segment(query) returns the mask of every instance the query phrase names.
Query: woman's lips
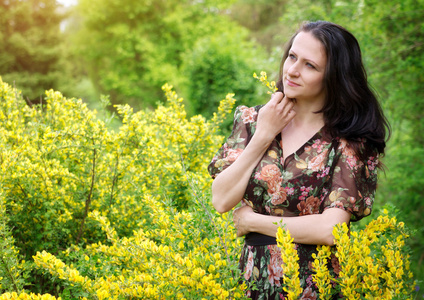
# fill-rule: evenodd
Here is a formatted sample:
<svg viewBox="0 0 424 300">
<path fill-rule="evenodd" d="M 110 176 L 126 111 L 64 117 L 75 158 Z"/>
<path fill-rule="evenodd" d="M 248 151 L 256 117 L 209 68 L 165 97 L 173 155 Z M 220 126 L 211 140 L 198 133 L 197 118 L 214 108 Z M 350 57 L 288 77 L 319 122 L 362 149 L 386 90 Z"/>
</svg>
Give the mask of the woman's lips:
<svg viewBox="0 0 424 300">
<path fill-rule="evenodd" d="M 287 85 L 293 87 L 295 87 L 300 86 L 300 85 L 294 82 L 287 79 L 286 78 Z"/>
</svg>

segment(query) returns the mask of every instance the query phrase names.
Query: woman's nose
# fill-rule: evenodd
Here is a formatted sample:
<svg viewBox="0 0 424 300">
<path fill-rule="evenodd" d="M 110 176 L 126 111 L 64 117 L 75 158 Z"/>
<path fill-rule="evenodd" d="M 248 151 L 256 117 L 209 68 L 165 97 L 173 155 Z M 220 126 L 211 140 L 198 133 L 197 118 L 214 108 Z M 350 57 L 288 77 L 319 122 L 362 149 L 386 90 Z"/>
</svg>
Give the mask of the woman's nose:
<svg viewBox="0 0 424 300">
<path fill-rule="evenodd" d="M 287 69 L 287 74 L 291 77 L 298 77 L 300 74 L 298 70 L 298 66 L 297 62 L 295 63 L 289 67 L 288 71 Z"/>
</svg>

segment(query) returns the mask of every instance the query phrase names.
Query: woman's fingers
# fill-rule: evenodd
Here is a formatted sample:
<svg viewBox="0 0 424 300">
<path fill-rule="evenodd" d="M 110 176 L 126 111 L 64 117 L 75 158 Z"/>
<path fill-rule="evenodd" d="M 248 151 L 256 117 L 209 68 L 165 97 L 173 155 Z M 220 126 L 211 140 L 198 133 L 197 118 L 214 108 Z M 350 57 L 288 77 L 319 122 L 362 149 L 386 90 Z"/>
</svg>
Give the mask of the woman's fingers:
<svg viewBox="0 0 424 300">
<path fill-rule="evenodd" d="M 294 102 L 290 99 L 284 96 L 284 94 L 280 92 L 276 92 L 271 98 L 269 102 L 265 106 L 260 109 L 258 118 L 257 123 L 256 131 L 261 137 L 262 141 L 269 142 L 273 140 L 277 134 L 281 132 L 289 122 L 293 119 L 295 115 L 294 106 Z"/>
<path fill-rule="evenodd" d="M 294 106 L 294 102 L 293 99 L 290 99 L 285 96 L 282 92 L 277 92 L 272 95 L 272 96 L 270 100 L 267 104 L 267 108 L 269 108 L 273 110 L 277 113 L 287 114 Z"/>
<path fill-rule="evenodd" d="M 275 124 L 283 123 L 283 127 L 294 117 L 295 113 L 293 109 L 295 104 L 292 100 L 286 97 L 280 92 L 275 94 L 267 104 L 261 109 L 259 113 L 264 115 L 269 121 Z"/>
<path fill-rule="evenodd" d="M 274 92 L 276 93 L 272 94 L 270 102 L 271 101 L 272 101 L 276 103 L 280 103 L 283 99 L 284 98 L 284 94 L 281 92 Z"/>
<path fill-rule="evenodd" d="M 282 110 L 283 108 L 282 114 L 285 115 L 289 115 L 293 113 L 295 114 L 295 111 L 293 109 L 295 104 L 294 101 L 293 101 L 286 97 L 284 97 L 283 101 L 279 103 L 283 106 Z"/>
</svg>

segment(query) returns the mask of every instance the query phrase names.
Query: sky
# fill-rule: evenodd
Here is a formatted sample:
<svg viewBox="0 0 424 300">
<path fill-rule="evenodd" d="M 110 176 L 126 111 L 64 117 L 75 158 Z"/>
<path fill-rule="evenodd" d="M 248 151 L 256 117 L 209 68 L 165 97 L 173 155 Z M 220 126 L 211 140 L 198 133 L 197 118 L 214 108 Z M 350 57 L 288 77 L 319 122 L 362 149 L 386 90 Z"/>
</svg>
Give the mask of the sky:
<svg viewBox="0 0 424 300">
<path fill-rule="evenodd" d="M 77 0 L 57 0 L 57 2 L 64 5 L 64 6 L 68 6 L 75 5 L 77 2 Z"/>
</svg>

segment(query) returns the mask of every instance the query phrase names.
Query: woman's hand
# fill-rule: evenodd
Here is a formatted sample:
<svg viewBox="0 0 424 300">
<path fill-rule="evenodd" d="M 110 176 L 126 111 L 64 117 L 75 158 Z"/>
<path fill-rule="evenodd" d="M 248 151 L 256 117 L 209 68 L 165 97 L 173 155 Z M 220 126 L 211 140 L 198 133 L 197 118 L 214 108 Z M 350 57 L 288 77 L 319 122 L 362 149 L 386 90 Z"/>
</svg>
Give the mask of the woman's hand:
<svg viewBox="0 0 424 300">
<path fill-rule="evenodd" d="M 270 101 L 264 106 L 259 110 L 258 120 L 257 121 L 256 134 L 259 135 L 266 140 L 272 141 L 276 135 L 280 133 L 284 128 L 294 117 L 296 113 L 293 109 L 295 102 L 291 99 L 287 98 L 284 94 L 280 92 L 275 92 L 272 96 Z"/>
<path fill-rule="evenodd" d="M 243 206 L 236 208 L 233 212 L 233 221 L 234 225 L 237 230 L 237 237 L 240 237 L 245 235 L 249 233 L 250 232 L 249 227 L 249 216 L 250 216 L 255 213 L 251 207 L 247 205 L 243 205 Z"/>
<path fill-rule="evenodd" d="M 250 179 L 253 171 L 267 150 L 272 141 L 293 118 L 296 114 L 293 109 L 294 103 L 280 92 L 276 92 L 268 103 L 260 109 L 257 122 L 256 131 L 246 147 L 234 163 L 219 174 L 214 180 L 212 187 L 212 204 L 219 213 L 224 213 L 229 211 L 238 204 L 243 197 Z M 240 226 L 239 236 L 244 235 L 246 230 L 245 226 Z M 236 227 L 238 222 L 235 222 Z"/>
</svg>

